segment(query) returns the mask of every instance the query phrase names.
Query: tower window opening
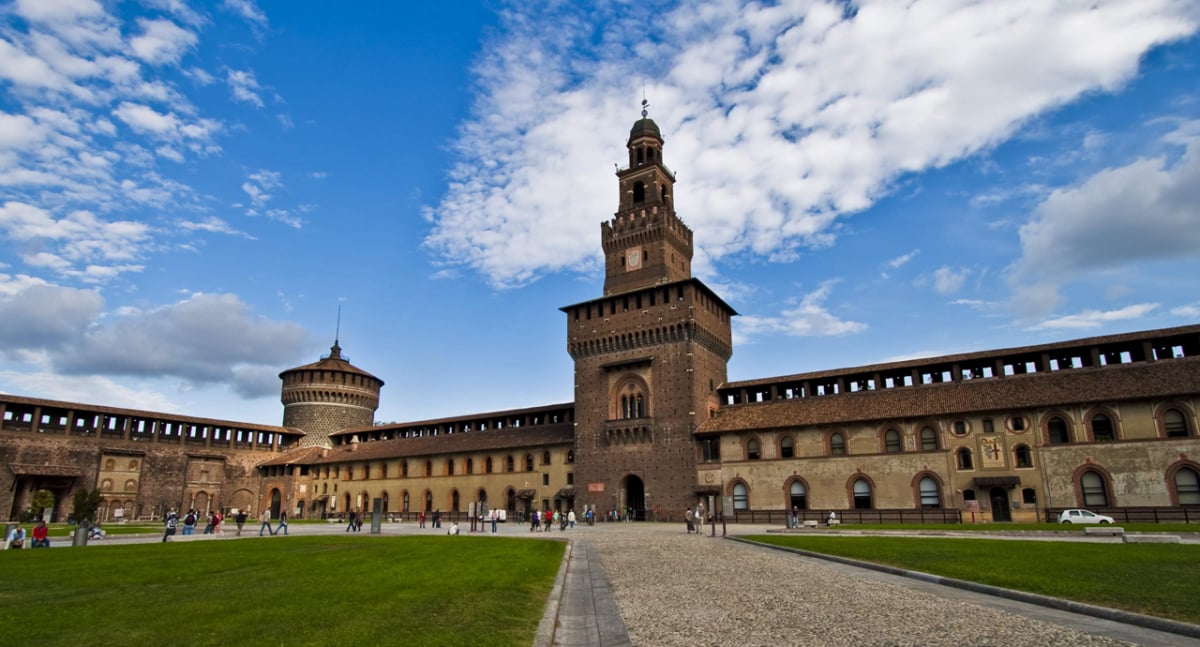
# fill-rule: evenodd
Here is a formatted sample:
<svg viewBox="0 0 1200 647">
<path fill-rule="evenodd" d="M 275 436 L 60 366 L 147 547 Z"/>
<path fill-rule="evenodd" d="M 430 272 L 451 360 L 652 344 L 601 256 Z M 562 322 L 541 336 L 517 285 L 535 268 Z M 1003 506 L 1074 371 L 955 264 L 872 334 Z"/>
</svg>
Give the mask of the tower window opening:
<svg viewBox="0 0 1200 647">
<path fill-rule="evenodd" d="M 639 181 L 634 184 L 633 189 L 633 203 L 638 204 L 643 203 L 646 198 L 645 184 Z"/>
</svg>

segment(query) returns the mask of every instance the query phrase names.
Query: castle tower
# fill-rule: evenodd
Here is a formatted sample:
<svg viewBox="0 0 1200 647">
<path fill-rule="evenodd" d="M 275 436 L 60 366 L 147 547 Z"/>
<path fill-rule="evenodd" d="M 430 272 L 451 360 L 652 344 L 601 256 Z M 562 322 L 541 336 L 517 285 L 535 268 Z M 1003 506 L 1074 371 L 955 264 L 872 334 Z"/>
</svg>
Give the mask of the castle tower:
<svg viewBox="0 0 1200 647">
<path fill-rule="evenodd" d="M 283 384 L 281 398 L 284 408 L 283 426 L 299 428 L 307 434 L 298 445 L 330 447 L 330 433 L 347 428 L 369 426 L 374 423 L 374 414 L 378 407 L 382 380 L 352 365 L 341 353 L 341 349 L 336 339 L 329 355 L 317 362 L 283 371 L 280 375 Z"/>
<path fill-rule="evenodd" d="M 674 175 L 663 162 L 662 152 L 664 141 L 658 127 L 643 111 L 643 117 L 634 124 L 627 143 L 629 166 L 618 170 L 619 206 L 612 223 L 602 223 L 602 243 L 606 258 L 605 295 L 622 293 L 638 288 L 691 278 L 691 263 L 693 252 L 692 232 L 676 217 L 674 207 Z"/>
<path fill-rule="evenodd" d="M 575 362 L 576 457 L 576 506 L 591 505 L 603 512 L 614 508 L 633 509 L 640 518 L 670 512 L 678 514 L 712 491 L 697 482 L 696 466 L 702 455 L 693 430 L 717 408 L 716 388 L 727 380 L 727 363 L 732 351 L 730 318 L 737 313 L 700 281 L 691 276 L 692 232 L 675 214 L 673 196 L 675 180 L 662 155 L 664 141 L 657 125 L 644 114 L 633 126 L 627 143 L 630 165 L 617 171 L 620 201 L 613 219 L 601 226 L 606 271 L 604 297 L 562 308 L 568 319 L 567 348 Z"/>
</svg>

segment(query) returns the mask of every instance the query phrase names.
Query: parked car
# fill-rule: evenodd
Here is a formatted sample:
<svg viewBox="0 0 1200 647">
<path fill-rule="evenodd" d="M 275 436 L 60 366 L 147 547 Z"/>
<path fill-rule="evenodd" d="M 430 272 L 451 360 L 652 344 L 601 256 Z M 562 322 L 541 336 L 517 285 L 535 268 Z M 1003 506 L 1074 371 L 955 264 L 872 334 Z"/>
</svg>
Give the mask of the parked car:
<svg viewBox="0 0 1200 647">
<path fill-rule="evenodd" d="M 1084 509 L 1068 509 L 1062 511 L 1059 516 L 1059 523 L 1068 524 L 1074 523 L 1083 524 L 1110 524 L 1115 521 L 1111 516 L 1100 515 Z"/>
</svg>

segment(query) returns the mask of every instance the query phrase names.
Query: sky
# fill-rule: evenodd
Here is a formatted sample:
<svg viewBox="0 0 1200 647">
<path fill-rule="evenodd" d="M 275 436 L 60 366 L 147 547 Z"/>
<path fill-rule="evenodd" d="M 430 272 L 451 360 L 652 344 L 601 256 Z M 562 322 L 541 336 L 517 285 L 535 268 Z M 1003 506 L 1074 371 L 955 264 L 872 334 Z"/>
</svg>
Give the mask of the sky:
<svg viewBox="0 0 1200 647">
<path fill-rule="evenodd" d="M 574 380 L 561 307 L 602 296 L 600 226 L 618 207 L 614 165 L 627 161 L 625 142 L 644 98 L 665 139 L 664 161 L 676 174 L 676 210 L 695 235 L 694 273 L 737 310 L 729 380 L 743 380 L 1200 323 L 1200 5 L 1193 0 L 819 1 L 665 1 L 424 3 L 233 0 L 0 0 L 0 393 L 279 425 L 279 371 L 318 360 L 337 339 L 350 362 L 384 380 L 378 421 L 411 421 L 572 401 Z"/>
</svg>

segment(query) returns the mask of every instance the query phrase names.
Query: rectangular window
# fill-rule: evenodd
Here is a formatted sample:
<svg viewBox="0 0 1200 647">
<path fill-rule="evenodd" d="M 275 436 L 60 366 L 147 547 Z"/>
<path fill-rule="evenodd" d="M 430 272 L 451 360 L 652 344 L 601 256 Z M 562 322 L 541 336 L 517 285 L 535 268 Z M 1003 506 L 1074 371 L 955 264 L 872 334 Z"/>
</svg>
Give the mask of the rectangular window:
<svg viewBox="0 0 1200 647">
<path fill-rule="evenodd" d="M 548 486 L 550 483 L 550 475 L 544 473 L 542 476 L 543 486 Z"/>
<path fill-rule="evenodd" d="M 983 425 L 983 429 L 984 433 L 994 433 L 994 425 L 993 420 L 989 418 L 986 418 L 982 420 Z"/>
</svg>

